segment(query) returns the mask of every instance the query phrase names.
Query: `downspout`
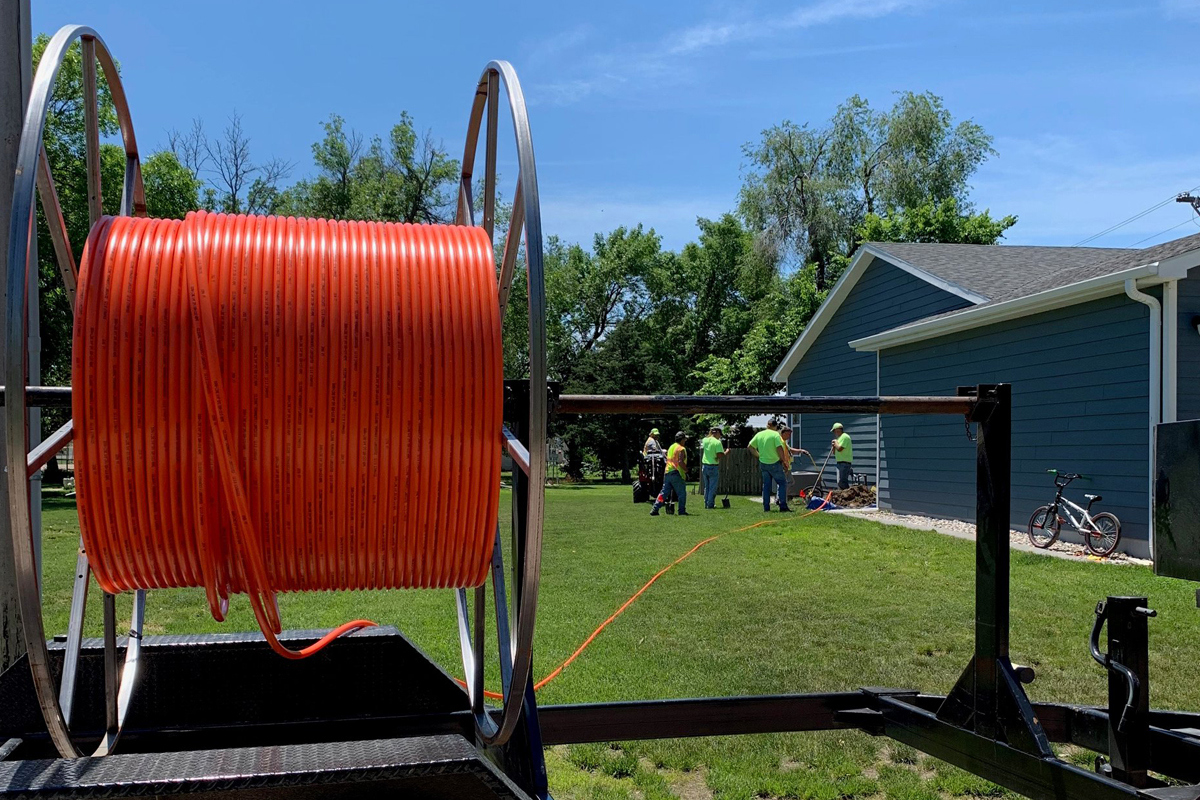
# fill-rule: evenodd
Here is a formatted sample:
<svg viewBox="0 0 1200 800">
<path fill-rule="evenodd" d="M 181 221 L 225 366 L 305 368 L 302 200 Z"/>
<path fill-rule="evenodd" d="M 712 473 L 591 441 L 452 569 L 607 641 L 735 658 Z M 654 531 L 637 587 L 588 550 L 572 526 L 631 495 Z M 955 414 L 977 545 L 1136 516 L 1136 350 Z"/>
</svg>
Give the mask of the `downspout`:
<svg viewBox="0 0 1200 800">
<path fill-rule="evenodd" d="M 1172 280 L 1164 283 L 1162 328 L 1163 348 L 1163 381 L 1162 422 L 1177 422 L 1178 343 L 1178 280 Z"/>
<path fill-rule="evenodd" d="M 1156 426 L 1161 418 L 1162 402 L 1162 349 L 1163 341 L 1160 304 L 1156 298 L 1137 289 L 1135 279 L 1127 279 L 1125 283 L 1125 293 L 1131 299 L 1147 306 L 1150 314 L 1148 336 L 1150 345 L 1149 372 L 1149 439 L 1148 443 L 1149 461 L 1147 472 L 1147 493 L 1149 537 L 1148 542 L 1151 560 L 1154 558 L 1154 517 L 1152 500 L 1154 487 L 1155 443 Z"/>
</svg>

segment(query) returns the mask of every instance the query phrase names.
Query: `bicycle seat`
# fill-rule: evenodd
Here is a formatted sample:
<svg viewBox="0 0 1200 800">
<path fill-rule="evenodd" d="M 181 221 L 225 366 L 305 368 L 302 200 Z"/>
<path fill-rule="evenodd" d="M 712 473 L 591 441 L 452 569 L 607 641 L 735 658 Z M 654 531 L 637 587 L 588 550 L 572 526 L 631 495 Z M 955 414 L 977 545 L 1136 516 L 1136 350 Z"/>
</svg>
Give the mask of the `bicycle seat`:
<svg viewBox="0 0 1200 800">
<path fill-rule="evenodd" d="M 1084 494 L 1084 497 L 1088 500 L 1092 502 L 1097 502 L 1102 500 L 1102 496 L 1094 494 Z"/>
</svg>

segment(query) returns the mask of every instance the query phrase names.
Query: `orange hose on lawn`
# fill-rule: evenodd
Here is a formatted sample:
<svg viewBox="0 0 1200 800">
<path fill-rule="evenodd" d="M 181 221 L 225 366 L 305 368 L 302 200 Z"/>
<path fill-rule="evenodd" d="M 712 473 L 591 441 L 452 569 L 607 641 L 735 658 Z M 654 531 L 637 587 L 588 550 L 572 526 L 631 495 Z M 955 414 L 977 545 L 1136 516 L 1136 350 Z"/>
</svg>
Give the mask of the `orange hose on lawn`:
<svg viewBox="0 0 1200 800">
<path fill-rule="evenodd" d="M 701 541 L 685 553 L 651 577 L 645 584 L 594 630 L 572 654 L 546 676 L 534 684 L 534 691 L 540 690 L 561 674 L 564 669 L 577 659 L 607 626 L 623 613 L 652 585 L 667 572 L 708 544 L 728 534 L 742 532 L 766 525 L 774 524 L 781 520 L 771 519 L 713 536 Z M 804 518 L 824 508 L 831 498 L 831 491 L 818 508 L 800 516 Z M 503 695 L 495 692 L 484 691 L 485 697 L 498 700 L 503 699 Z M 455 678 L 456 682 L 466 688 L 465 681 Z"/>
<path fill-rule="evenodd" d="M 274 651 L 290 659 L 311 655 L 341 633 L 375 623 L 355 619 L 299 652 L 283 647 L 276 592 L 346 589 L 477 586 L 487 575 L 498 516 L 502 375 L 499 306 L 492 246 L 482 228 L 223 215 L 194 212 L 183 221 L 104 216 L 91 231 L 80 266 L 72 375 L 80 523 L 92 569 L 105 592 L 174 587 L 204 587 L 213 617 L 223 619 L 232 593 L 246 593 L 258 624 Z M 456 482 L 471 480 L 469 503 Z"/>
</svg>

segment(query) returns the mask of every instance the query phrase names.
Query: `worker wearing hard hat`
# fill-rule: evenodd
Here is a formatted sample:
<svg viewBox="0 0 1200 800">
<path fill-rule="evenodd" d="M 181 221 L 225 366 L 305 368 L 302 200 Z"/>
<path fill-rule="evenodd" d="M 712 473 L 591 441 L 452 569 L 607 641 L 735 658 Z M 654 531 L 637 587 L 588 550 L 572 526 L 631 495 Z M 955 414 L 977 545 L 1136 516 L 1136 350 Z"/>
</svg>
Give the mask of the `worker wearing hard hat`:
<svg viewBox="0 0 1200 800">
<path fill-rule="evenodd" d="M 721 428 L 715 426 L 710 428 L 709 435 L 701 440 L 702 462 L 702 475 L 704 479 L 704 497 L 706 509 L 714 509 L 719 478 L 719 461 L 725 457 L 726 453 L 721 437 L 722 433 Z"/>
<path fill-rule="evenodd" d="M 688 437 L 682 430 L 675 434 L 675 443 L 670 446 L 667 455 L 667 467 L 662 490 L 653 504 L 650 516 L 659 516 L 659 509 L 673 499 L 679 504 L 679 516 L 690 515 L 686 510 L 687 489 L 686 485 L 687 455 L 685 444 Z"/>
<path fill-rule="evenodd" d="M 643 447 L 642 455 L 645 457 L 654 454 L 660 455 L 664 452 L 659 439 L 659 429 L 653 427 L 650 434 Z"/>
<path fill-rule="evenodd" d="M 837 486 L 840 490 L 849 488 L 852 469 L 852 461 L 853 449 L 850 435 L 845 432 L 842 424 L 838 422 L 832 426 L 830 433 L 835 437 L 831 442 L 831 447 L 834 452 L 837 472 Z"/>
<path fill-rule="evenodd" d="M 753 456 L 758 459 L 763 483 L 762 496 L 764 512 L 769 512 L 772 495 L 772 484 L 774 484 L 778 494 L 779 511 L 786 512 L 791 510 L 787 503 L 787 479 L 783 464 L 787 456 L 786 446 L 778 432 L 778 423 L 773 419 L 768 421 L 767 428 L 759 432 L 752 438 L 747 447 Z"/>
</svg>

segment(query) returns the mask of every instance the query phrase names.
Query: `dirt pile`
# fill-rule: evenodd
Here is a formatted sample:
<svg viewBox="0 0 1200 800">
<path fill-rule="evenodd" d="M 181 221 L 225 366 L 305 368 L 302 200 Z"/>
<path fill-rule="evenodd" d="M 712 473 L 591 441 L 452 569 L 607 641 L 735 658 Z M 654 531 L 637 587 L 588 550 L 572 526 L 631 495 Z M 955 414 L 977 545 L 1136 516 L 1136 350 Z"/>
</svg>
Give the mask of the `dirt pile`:
<svg viewBox="0 0 1200 800">
<path fill-rule="evenodd" d="M 861 485 L 856 485 L 846 489 L 833 489 L 830 499 L 832 503 L 843 508 L 860 508 L 874 505 L 876 500 L 875 493 L 872 488 Z"/>
</svg>

